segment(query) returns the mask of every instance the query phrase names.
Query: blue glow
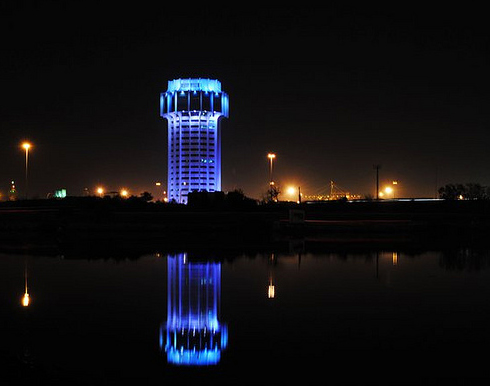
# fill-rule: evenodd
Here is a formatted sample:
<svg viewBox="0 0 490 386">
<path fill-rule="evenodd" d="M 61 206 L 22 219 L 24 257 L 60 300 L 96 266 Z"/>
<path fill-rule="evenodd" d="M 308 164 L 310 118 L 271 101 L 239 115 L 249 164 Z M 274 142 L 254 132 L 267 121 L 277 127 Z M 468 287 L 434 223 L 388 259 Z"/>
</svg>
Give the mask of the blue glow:
<svg viewBox="0 0 490 386">
<path fill-rule="evenodd" d="M 219 363 L 221 356 L 221 351 L 227 347 L 228 341 L 228 331 L 226 325 L 220 324 L 219 317 L 221 286 L 221 264 L 212 262 L 189 262 L 186 254 L 179 254 L 174 256 L 168 255 L 167 260 L 167 323 L 161 325 L 159 339 L 160 348 L 166 352 L 168 362 L 177 365 L 188 365 L 192 366 L 215 365 Z"/>
<path fill-rule="evenodd" d="M 229 99 L 227 94 L 223 93 L 222 96 L 222 111 L 224 116 L 227 117 L 229 116 Z"/>
<path fill-rule="evenodd" d="M 211 365 L 215 365 L 219 363 L 221 355 L 220 351 L 216 350 L 211 350 L 205 349 L 201 351 L 191 350 L 181 350 L 179 351 L 172 347 L 167 350 L 167 361 L 175 365 L 203 366 Z"/>
<path fill-rule="evenodd" d="M 162 94 L 160 96 L 160 112 L 162 113 L 164 109 L 165 100 L 165 96 L 166 95 Z"/>
<path fill-rule="evenodd" d="M 208 92 L 212 91 L 217 92 L 221 92 L 221 83 L 217 80 L 202 78 L 187 78 L 185 79 L 175 79 L 168 82 L 167 92 L 186 91 L 204 91 Z"/>
</svg>

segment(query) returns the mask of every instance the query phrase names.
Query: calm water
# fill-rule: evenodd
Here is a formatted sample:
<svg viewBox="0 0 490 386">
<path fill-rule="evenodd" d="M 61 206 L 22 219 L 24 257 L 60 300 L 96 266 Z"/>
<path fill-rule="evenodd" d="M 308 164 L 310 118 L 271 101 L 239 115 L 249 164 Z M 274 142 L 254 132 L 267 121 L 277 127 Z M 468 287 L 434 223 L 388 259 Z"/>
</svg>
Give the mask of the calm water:
<svg viewBox="0 0 490 386">
<path fill-rule="evenodd" d="M 3 383 L 97 385 L 132 380 L 141 384 L 404 384 L 455 383 L 489 377 L 486 348 L 490 342 L 490 253 L 461 249 L 446 252 L 434 251 L 416 254 L 389 251 L 349 254 L 324 253 L 239 255 L 220 260 L 207 260 L 183 253 L 146 255 L 134 260 L 89 260 L 21 255 L 0 254 L 1 347 L 2 379 Z M 26 272 L 29 306 L 22 306 Z"/>
</svg>

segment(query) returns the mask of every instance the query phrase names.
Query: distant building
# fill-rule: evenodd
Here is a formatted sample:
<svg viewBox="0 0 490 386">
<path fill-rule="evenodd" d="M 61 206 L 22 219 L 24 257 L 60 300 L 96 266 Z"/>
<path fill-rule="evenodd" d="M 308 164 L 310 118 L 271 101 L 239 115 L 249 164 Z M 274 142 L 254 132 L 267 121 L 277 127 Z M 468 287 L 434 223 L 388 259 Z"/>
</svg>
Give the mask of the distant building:
<svg viewBox="0 0 490 386">
<path fill-rule="evenodd" d="M 228 117 L 229 109 L 229 102 L 228 95 L 221 90 L 221 83 L 217 80 L 197 78 L 177 79 L 168 82 L 168 88 L 160 97 L 160 116 L 168 120 L 168 184 L 167 193 L 169 202 L 187 203 L 187 196 L 190 191 L 204 191 L 213 192 L 221 190 L 221 146 L 219 118 Z"/>
</svg>

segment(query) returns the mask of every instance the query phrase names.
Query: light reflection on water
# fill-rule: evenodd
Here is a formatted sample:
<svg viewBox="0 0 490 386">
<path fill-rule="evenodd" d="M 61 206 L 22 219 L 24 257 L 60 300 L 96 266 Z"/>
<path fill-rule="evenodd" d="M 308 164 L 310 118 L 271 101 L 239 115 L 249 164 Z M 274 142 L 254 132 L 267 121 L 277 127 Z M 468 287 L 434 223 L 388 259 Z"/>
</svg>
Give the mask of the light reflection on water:
<svg viewBox="0 0 490 386">
<path fill-rule="evenodd" d="M 0 307 L 3 311 L 0 322 L 1 362 L 6 365 L 5 380 L 37 380 L 61 384 L 75 380 L 80 384 L 106 384 L 124 379 L 145 379 L 147 384 L 190 384 L 226 384 L 289 383 L 294 380 L 312 384 L 318 379 L 335 384 L 405 384 L 488 379 L 485 357 L 480 350 L 490 343 L 490 255 L 486 250 L 454 249 L 446 251 L 412 252 L 387 250 L 377 251 L 295 253 L 273 252 L 219 258 L 183 253 L 146 255 L 134 260 L 74 260 L 51 257 L 0 255 Z M 34 301 L 25 308 L 20 300 L 27 288 Z"/>
<path fill-rule="evenodd" d="M 160 347 L 165 350 L 168 362 L 177 365 L 191 365 L 198 366 L 219 364 L 221 352 L 227 345 L 228 335 L 226 325 L 221 323 L 219 319 L 221 291 L 221 263 L 209 261 L 188 261 L 186 252 L 175 255 L 168 255 L 167 260 L 167 318 L 166 325 L 162 325 L 160 333 Z"/>
</svg>

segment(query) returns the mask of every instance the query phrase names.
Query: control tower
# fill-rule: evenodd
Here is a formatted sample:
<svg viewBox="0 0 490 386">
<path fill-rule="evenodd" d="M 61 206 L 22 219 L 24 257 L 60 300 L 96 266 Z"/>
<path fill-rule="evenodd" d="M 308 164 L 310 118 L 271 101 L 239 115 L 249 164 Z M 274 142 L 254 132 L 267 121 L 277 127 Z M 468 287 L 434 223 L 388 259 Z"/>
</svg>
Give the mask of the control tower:
<svg viewBox="0 0 490 386">
<path fill-rule="evenodd" d="M 199 261 L 189 262 L 186 253 L 167 256 L 167 322 L 162 324 L 160 331 L 160 349 L 165 349 L 168 362 L 175 365 L 188 365 L 192 366 L 215 365 L 219 363 L 222 351 L 227 345 L 228 337 L 226 325 L 221 323 L 219 319 L 220 311 L 221 285 L 221 262 Z"/>
<path fill-rule="evenodd" d="M 168 80 L 168 90 L 160 95 L 160 116 L 168 120 L 168 184 L 167 193 L 169 202 L 187 203 L 188 193 L 194 191 L 204 191 L 213 192 L 221 190 L 221 148 L 219 118 L 228 117 L 229 107 L 228 95 L 221 90 L 221 84 L 218 80 L 198 78 Z"/>
</svg>

